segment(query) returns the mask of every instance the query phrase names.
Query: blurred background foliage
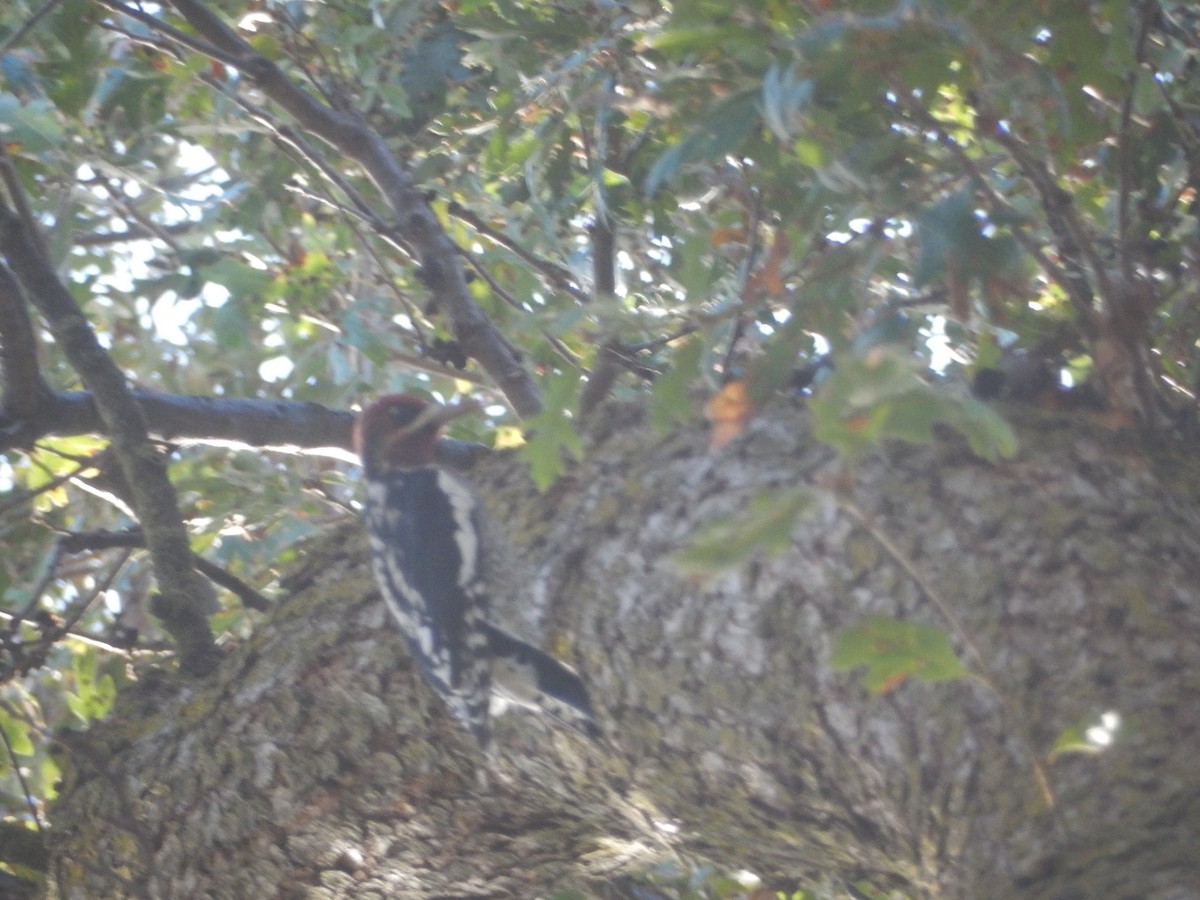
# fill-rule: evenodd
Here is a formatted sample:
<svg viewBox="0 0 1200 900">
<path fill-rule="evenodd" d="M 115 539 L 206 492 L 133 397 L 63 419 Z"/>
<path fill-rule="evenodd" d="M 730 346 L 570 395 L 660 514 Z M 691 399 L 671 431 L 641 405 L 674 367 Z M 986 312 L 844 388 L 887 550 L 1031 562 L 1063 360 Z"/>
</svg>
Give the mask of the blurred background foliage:
<svg viewBox="0 0 1200 900">
<path fill-rule="evenodd" d="M 962 431 L 986 457 L 1014 452 L 1012 433 L 978 394 L 1084 409 L 1126 428 L 1191 427 L 1197 378 L 1197 189 L 1200 185 L 1200 11 L 1190 2 L 1110 0 L 862 0 L 715 0 L 552 2 L 542 0 L 213 1 L 212 7 L 286 74 L 335 109 L 360 112 L 424 189 L 473 276 L 471 293 L 540 382 L 545 410 L 524 453 L 543 486 L 581 449 L 576 425 L 593 389 L 623 397 L 646 395 L 660 428 L 710 412 L 717 444 L 787 393 L 807 396 L 818 435 L 851 457 L 888 438 L 927 440 L 936 421 Z M 118 364 L 137 387 L 166 393 L 313 402 L 346 410 L 381 392 L 406 391 L 483 400 L 489 415 L 461 422 L 460 437 L 520 444 L 502 395 L 461 350 L 365 174 L 291 121 L 237 67 L 189 47 L 190 27 L 165 3 L 11 0 L 0 6 L 0 141 L 45 230 L 55 265 Z M 0 808 L 24 823 L 54 792 L 53 735 L 104 714 L 136 658 L 170 653 L 145 605 L 152 578 L 141 548 L 88 544 L 135 526 L 100 438 L 70 435 L 7 451 L 0 462 L 0 606 L 9 618 L 0 635 Z M 173 446 L 171 471 L 197 552 L 270 600 L 300 541 L 356 514 L 355 467 L 343 459 L 194 444 Z M 38 332 L 42 374 L 58 392 L 82 386 L 47 334 Z M 244 604 L 227 592 L 215 625 L 235 636 L 253 624 Z"/>
</svg>

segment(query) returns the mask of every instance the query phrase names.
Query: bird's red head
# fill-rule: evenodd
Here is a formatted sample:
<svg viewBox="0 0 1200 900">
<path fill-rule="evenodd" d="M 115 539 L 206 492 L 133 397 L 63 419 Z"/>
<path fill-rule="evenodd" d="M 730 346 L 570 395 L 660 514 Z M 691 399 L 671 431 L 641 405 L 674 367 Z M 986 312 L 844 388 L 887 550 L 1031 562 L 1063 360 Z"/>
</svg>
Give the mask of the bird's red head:
<svg viewBox="0 0 1200 900">
<path fill-rule="evenodd" d="M 390 395 L 381 398 L 365 408 L 355 423 L 354 445 L 368 477 L 379 476 L 391 470 L 431 465 L 435 462 L 436 445 L 442 425 L 470 410 L 471 406 L 446 407 L 411 395 Z"/>
</svg>

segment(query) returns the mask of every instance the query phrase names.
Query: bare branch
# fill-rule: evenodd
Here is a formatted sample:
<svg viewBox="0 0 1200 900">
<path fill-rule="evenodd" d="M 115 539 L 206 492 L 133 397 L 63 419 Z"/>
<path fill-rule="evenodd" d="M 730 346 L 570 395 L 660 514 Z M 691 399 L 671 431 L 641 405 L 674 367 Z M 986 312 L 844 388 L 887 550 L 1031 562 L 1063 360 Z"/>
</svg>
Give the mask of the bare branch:
<svg viewBox="0 0 1200 900">
<path fill-rule="evenodd" d="M 63 616 L 62 623 L 54 629 L 51 638 L 54 642 L 71 631 L 82 617 L 101 595 L 107 592 L 121 570 L 128 562 L 131 555 L 131 548 L 125 548 L 108 570 L 100 581 L 96 583 L 87 596 L 75 602 L 69 612 Z"/>
<path fill-rule="evenodd" d="M 212 398 L 164 394 L 134 389 L 133 394 L 143 409 L 149 433 L 165 440 L 190 439 L 206 443 L 220 443 L 269 448 L 295 449 L 339 448 L 349 454 L 353 413 L 333 410 L 314 403 Z M 67 392 L 54 395 L 40 410 L 35 420 L 37 436 L 98 433 L 107 431 L 90 394 L 81 392 Z"/>
<path fill-rule="evenodd" d="M 17 280 L 9 269 L 0 262 L 0 386 L 3 392 L 0 396 L 0 409 L 13 416 L 22 417 L 33 414 L 50 391 L 42 377 L 38 363 L 35 337 L 24 298 Z"/>
<path fill-rule="evenodd" d="M 1145 58 L 1146 46 L 1152 19 L 1158 13 L 1158 4 L 1140 0 L 1135 5 L 1137 12 L 1134 41 L 1134 62 L 1125 77 L 1126 89 L 1121 105 L 1117 130 L 1117 250 L 1120 262 L 1122 275 L 1127 285 L 1133 284 L 1135 263 L 1130 247 L 1131 203 L 1134 188 L 1132 183 L 1134 106 L 1140 70 Z"/>
<path fill-rule="evenodd" d="M 135 389 L 131 393 L 142 409 L 149 434 L 171 442 L 270 449 L 290 453 L 307 451 L 356 463 L 351 441 L 354 413 L 307 402 L 212 398 L 164 394 Z M 89 392 L 65 392 L 46 395 L 33 416 L 20 420 L 0 414 L 0 451 L 29 444 L 49 435 L 104 434 L 108 430 Z M 469 468 L 487 449 L 470 442 L 444 438 L 437 449 L 441 463 L 460 468 Z M 463 378 L 462 373 L 446 370 L 447 374 Z M 57 483 L 69 480 L 72 475 L 64 475 Z M 31 493 L 21 501 L 33 498 Z"/>
<path fill-rule="evenodd" d="M 5 203 L 0 201 L 0 249 L 28 295 L 40 311 L 68 360 L 90 389 L 131 492 L 132 504 L 145 531 L 161 594 L 155 610 L 179 647 L 181 668 L 198 673 L 210 670 L 216 660 L 216 647 L 207 616 L 216 601 L 211 584 L 194 570 L 188 538 L 162 453 L 150 442 L 145 416 L 119 368 L 102 346 L 70 292 L 57 276 L 26 221 Z"/>
</svg>

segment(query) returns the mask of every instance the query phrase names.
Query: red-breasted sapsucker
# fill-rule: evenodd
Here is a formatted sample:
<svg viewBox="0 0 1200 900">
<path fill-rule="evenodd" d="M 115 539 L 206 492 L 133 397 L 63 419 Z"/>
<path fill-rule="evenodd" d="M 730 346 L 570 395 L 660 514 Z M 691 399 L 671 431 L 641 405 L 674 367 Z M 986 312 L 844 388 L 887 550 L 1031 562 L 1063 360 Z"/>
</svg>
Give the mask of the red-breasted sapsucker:
<svg viewBox="0 0 1200 900">
<path fill-rule="evenodd" d="M 486 751 L 490 742 L 490 714 L 513 704 L 546 712 L 591 736 L 598 734 L 585 684 L 572 668 L 488 621 L 488 601 L 480 507 L 472 491 L 456 475 L 437 464 L 436 449 L 441 427 L 465 409 L 440 406 L 406 394 L 383 397 L 363 411 L 355 426 L 355 446 L 363 465 L 367 487 L 366 510 L 374 577 L 424 677 Z"/>
</svg>

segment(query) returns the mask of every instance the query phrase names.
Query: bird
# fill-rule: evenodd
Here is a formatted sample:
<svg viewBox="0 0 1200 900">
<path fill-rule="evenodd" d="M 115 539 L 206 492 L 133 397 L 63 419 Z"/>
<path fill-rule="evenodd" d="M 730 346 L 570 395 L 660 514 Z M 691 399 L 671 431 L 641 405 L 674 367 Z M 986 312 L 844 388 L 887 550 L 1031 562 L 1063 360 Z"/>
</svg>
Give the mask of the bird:
<svg viewBox="0 0 1200 900">
<path fill-rule="evenodd" d="M 490 621 L 483 511 L 475 493 L 460 476 L 439 462 L 438 446 L 443 426 L 477 407 L 472 405 L 446 406 L 406 393 L 381 397 L 364 409 L 355 422 L 354 445 L 362 464 L 366 489 L 365 513 L 374 579 L 423 677 L 486 753 L 491 748 L 491 717 L 516 706 L 544 712 L 593 738 L 600 734 L 586 684 L 573 668 Z"/>
</svg>

